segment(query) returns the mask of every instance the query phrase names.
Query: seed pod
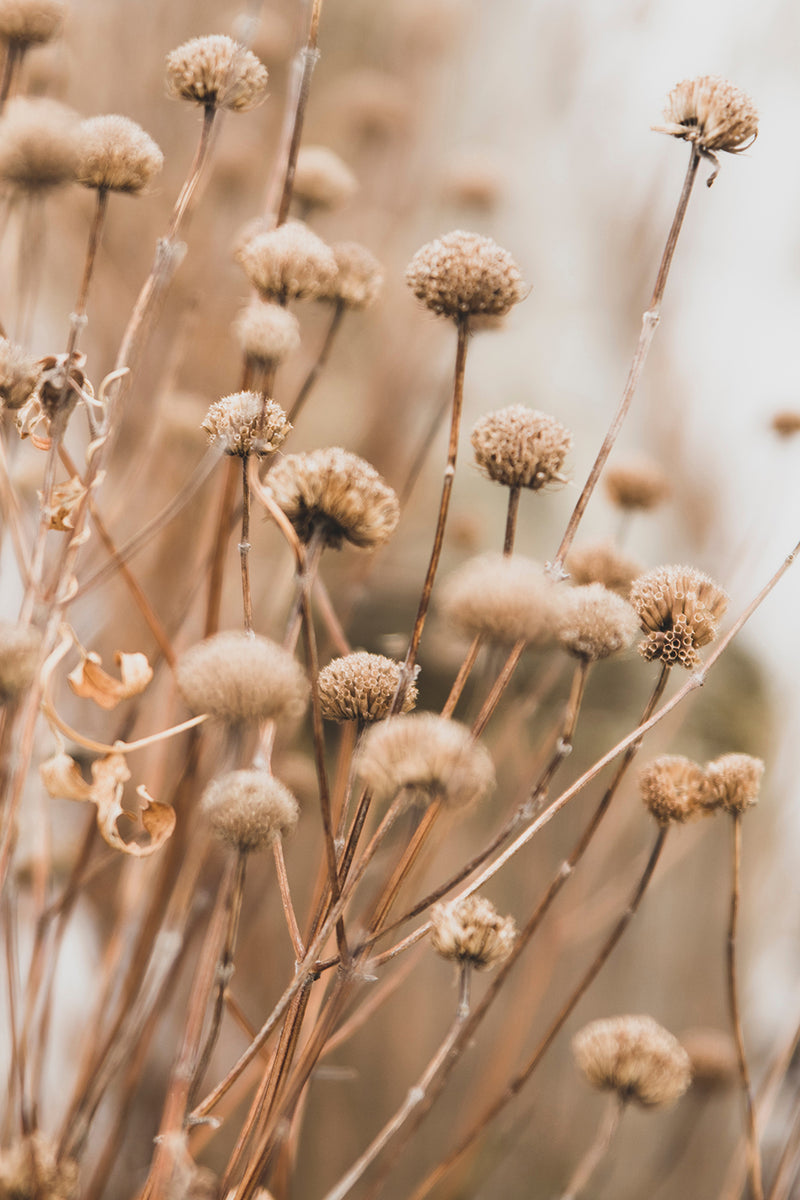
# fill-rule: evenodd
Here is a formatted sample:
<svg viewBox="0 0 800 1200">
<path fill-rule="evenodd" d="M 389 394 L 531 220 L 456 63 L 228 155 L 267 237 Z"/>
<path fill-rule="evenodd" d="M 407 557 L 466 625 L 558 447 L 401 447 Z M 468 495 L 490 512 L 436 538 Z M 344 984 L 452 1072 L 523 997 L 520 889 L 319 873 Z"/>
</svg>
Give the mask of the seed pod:
<svg viewBox="0 0 800 1200">
<path fill-rule="evenodd" d="M 591 1022 L 574 1037 L 572 1047 L 576 1063 L 590 1084 L 597 1089 L 615 1091 L 623 1102 L 633 1101 L 645 1108 L 660 1107 L 674 1103 L 687 1089 L 691 1081 L 691 1070 L 689 1057 L 676 1038 L 649 1016 L 623 1016 Z"/>
<path fill-rule="evenodd" d="M 231 631 L 216 634 L 190 648 L 179 660 L 176 672 L 176 684 L 187 706 L 195 713 L 208 713 L 228 723 L 263 720 L 269 718 L 292 720 L 301 716 L 307 703 L 308 687 L 303 671 L 294 658 L 281 647 L 265 638 L 240 632 Z"/>
<path fill-rule="evenodd" d="M 406 281 L 416 296 L 434 313 L 455 319 L 480 315 L 503 315 L 528 294 L 520 270 L 509 253 L 488 237 L 458 230 L 443 236 L 423 246 L 413 257 L 406 271 Z"/>
<path fill-rule="evenodd" d="M 267 848 L 276 837 L 285 836 L 293 831 L 296 825 L 299 811 L 296 799 L 286 787 L 271 775 L 261 770 L 237 770 L 217 778 L 206 788 L 202 798 L 202 808 L 218 837 L 239 852 L 249 853 Z"/>
<path fill-rule="evenodd" d="M 480 969 L 490 969 L 506 959 L 512 950 L 517 934 L 515 922 L 511 917 L 500 917 L 492 904 L 486 899 L 477 895 L 473 895 L 463 900 L 434 906 L 431 911 L 431 945 L 439 956 Z"/>
</svg>

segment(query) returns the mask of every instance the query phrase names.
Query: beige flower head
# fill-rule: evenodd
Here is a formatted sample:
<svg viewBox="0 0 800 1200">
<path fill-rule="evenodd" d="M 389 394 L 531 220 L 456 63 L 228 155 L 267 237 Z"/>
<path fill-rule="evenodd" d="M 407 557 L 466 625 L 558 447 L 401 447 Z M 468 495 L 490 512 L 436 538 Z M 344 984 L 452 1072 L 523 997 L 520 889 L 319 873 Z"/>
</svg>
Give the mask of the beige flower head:
<svg viewBox="0 0 800 1200">
<path fill-rule="evenodd" d="M 630 600 L 639 617 L 642 629 L 647 635 L 638 648 L 647 661 L 659 660 L 669 667 L 679 664 L 690 670 L 700 664 L 698 650 L 716 638 L 718 623 L 727 608 L 728 596 L 708 576 L 690 567 L 670 566 L 655 569 L 635 580 L 630 593 Z"/>
<path fill-rule="evenodd" d="M 671 489 L 668 476 L 656 463 L 644 458 L 625 461 L 611 465 L 606 470 L 603 476 L 606 492 L 611 502 L 620 509 L 628 511 L 639 510 L 645 511 L 654 509 L 669 497 Z"/>
<path fill-rule="evenodd" d="M 711 809 L 721 809 L 732 814 L 741 814 L 757 803 L 765 764 L 761 759 L 743 753 L 728 753 L 706 764 L 706 770 L 710 787 L 710 796 L 707 803 Z"/>
<path fill-rule="evenodd" d="M 19 97 L 9 102 L 0 121 L 0 182 L 13 190 L 30 193 L 44 192 L 74 180 L 78 157 L 77 134 L 78 121 L 74 113 L 56 101 L 48 99 Z"/>
<path fill-rule="evenodd" d="M 258 58 L 243 46 L 224 34 L 193 38 L 174 50 L 167 57 L 166 67 L 168 92 L 172 97 L 186 99 L 209 108 L 223 108 L 239 112 L 254 108 L 266 99 L 267 71 Z"/>
<path fill-rule="evenodd" d="M 236 335 L 243 353 L 248 357 L 260 363 L 276 366 L 282 362 L 300 347 L 300 333 L 299 322 L 292 312 L 277 304 L 265 302 L 255 297 L 239 314 L 234 325 Z"/>
<path fill-rule="evenodd" d="M 368 724 L 388 717 L 401 677 L 401 664 L 382 655 L 363 652 L 355 652 L 332 661 L 320 671 L 318 682 L 322 714 L 325 719 L 339 722 L 354 721 Z M 414 708 L 417 696 L 417 686 L 413 682 L 406 688 L 401 711 L 407 712 Z"/>
<path fill-rule="evenodd" d="M 335 208 L 345 203 L 354 196 L 358 189 L 358 183 L 354 174 L 334 151 L 324 146 L 310 145 L 301 147 L 298 154 L 293 184 L 293 197 L 306 209 L 328 209 Z"/>
<path fill-rule="evenodd" d="M 313 300 L 328 292 L 334 284 L 338 268 L 332 250 L 305 225 L 299 222 L 288 222 L 272 230 L 258 232 L 243 241 L 235 254 L 250 283 L 259 291 L 263 298 L 284 304 L 290 300 Z"/>
<path fill-rule="evenodd" d="M 491 902 L 477 894 L 461 900 L 434 906 L 431 911 L 431 946 L 442 957 L 480 970 L 490 969 L 506 959 L 513 948 L 518 933 L 512 917 L 500 917 Z"/>
<path fill-rule="evenodd" d="M 41 376 L 41 365 L 30 357 L 23 348 L 4 338 L 0 338 L 0 402 L 10 410 L 20 409 L 29 399 L 39 383 Z"/>
<path fill-rule="evenodd" d="M 572 434 L 553 417 L 521 405 L 516 405 L 485 414 L 474 426 L 471 439 L 477 465 L 486 477 L 508 487 L 522 487 L 536 491 L 546 486 L 568 482 L 563 474 L 564 461 L 572 445 Z"/>
<path fill-rule="evenodd" d="M 758 113 L 750 97 L 735 85 L 717 76 L 702 76 L 697 78 L 680 82 L 669 94 L 664 111 L 664 123 L 652 126 L 653 131 L 663 132 L 694 143 L 701 154 L 716 163 L 715 151 L 739 153 L 750 147 L 758 134 Z M 708 180 L 709 186 L 717 174 L 718 165 Z"/>
<path fill-rule="evenodd" d="M 599 583 L 627 600 L 633 583 L 642 573 L 641 565 L 624 554 L 610 542 L 598 542 L 575 547 L 568 556 L 565 565 L 570 576 L 576 585 Z"/>
<path fill-rule="evenodd" d="M 226 454 L 246 457 L 252 453 L 261 456 L 275 451 L 282 445 L 292 429 L 284 411 L 274 400 L 264 401 L 259 393 L 244 391 L 225 397 L 211 405 L 201 426 L 207 433 L 211 444 L 218 443 Z"/>
<path fill-rule="evenodd" d="M 77 130 L 78 158 L 76 173 L 77 181 L 86 187 L 128 193 L 139 193 L 163 167 L 163 155 L 156 143 L 137 123 L 124 116 L 106 115 L 87 119 L 80 123 Z"/>
<path fill-rule="evenodd" d="M 691 760 L 682 756 L 664 755 L 653 760 L 640 771 L 638 779 L 639 790 L 644 803 L 656 821 L 664 827 L 672 823 L 682 824 L 702 816 L 709 801 L 709 780 L 704 769 Z"/>
<path fill-rule="evenodd" d="M 352 310 L 363 310 L 371 306 L 377 299 L 382 289 L 384 279 L 382 266 L 370 251 L 358 243 L 350 242 L 333 243 L 331 247 L 337 266 L 337 275 L 320 294 L 320 299 L 336 302 Z"/>
<path fill-rule="evenodd" d="M 286 836 L 294 830 L 298 817 L 297 801 L 287 787 L 265 771 L 249 769 L 233 771 L 214 780 L 206 789 L 202 798 L 202 808 L 218 837 L 241 853 L 248 853 L 267 848 L 276 837 Z"/>
<path fill-rule="evenodd" d="M 502 316 L 528 294 L 519 268 L 509 253 L 487 236 L 455 230 L 423 246 L 413 257 L 406 271 L 406 281 L 418 299 L 436 314 L 459 320 L 471 316 L 487 315 Z"/>
<path fill-rule="evenodd" d="M 66 11 L 66 0 L 0 0 L 0 40 L 22 46 L 45 43 L 55 38 L 61 31 Z"/>
<path fill-rule="evenodd" d="M 676 1038 L 649 1016 L 622 1016 L 591 1022 L 573 1038 L 572 1049 L 577 1064 L 591 1086 L 603 1090 L 615 1091 L 623 1102 L 633 1101 L 645 1108 L 662 1107 L 673 1103 L 685 1093 L 691 1082 L 690 1058 Z"/>
<path fill-rule="evenodd" d="M 38 665 L 41 646 L 41 634 L 35 628 L 1 622 L 0 627 L 0 706 L 21 694 L 32 683 Z"/>
<path fill-rule="evenodd" d="M 439 599 L 439 606 L 444 618 L 461 633 L 471 638 L 480 636 L 494 642 L 509 644 L 522 640 L 540 647 L 552 643 L 558 624 L 558 599 L 554 586 L 538 563 L 519 555 L 505 556 L 498 553 L 489 553 L 467 561 L 445 580 Z"/>
<path fill-rule="evenodd" d="M 56 1145 L 37 1132 L 26 1137 L 0 1152 L 0 1195 L 15 1200 L 78 1200 L 79 1192 L 78 1165 L 73 1159 L 59 1156 Z"/>
<path fill-rule="evenodd" d="M 227 631 L 213 635 L 190 648 L 179 660 L 176 671 L 177 687 L 188 708 L 195 714 L 207 713 L 229 724 L 270 719 L 295 720 L 301 716 L 307 703 L 308 685 L 302 668 L 286 650 L 266 638 L 235 631 Z"/>
<path fill-rule="evenodd" d="M 557 627 L 556 639 L 563 649 L 573 656 L 586 662 L 594 662 L 624 650 L 631 645 L 638 629 L 638 619 L 635 611 L 628 602 L 599 583 L 595 583 L 562 590 L 558 592 Z"/>
</svg>

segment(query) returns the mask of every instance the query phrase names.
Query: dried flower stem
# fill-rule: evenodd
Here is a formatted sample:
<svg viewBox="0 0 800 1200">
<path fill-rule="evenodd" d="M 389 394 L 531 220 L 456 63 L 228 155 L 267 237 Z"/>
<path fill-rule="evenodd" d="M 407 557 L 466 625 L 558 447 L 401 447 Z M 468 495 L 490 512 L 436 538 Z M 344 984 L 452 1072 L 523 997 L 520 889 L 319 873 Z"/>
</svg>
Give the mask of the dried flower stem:
<svg viewBox="0 0 800 1200">
<path fill-rule="evenodd" d="M 481 635 L 476 635 L 473 640 L 460 667 L 444 706 L 441 712 L 441 717 L 450 717 L 454 711 L 462 694 L 467 681 L 476 661 L 483 640 Z"/>
<path fill-rule="evenodd" d="M 384 889 L 369 922 L 369 928 L 371 935 L 379 932 L 391 908 L 403 883 L 413 868 L 433 827 L 441 808 L 440 802 L 434 801 L 426 810 Z"/>
<path fill-rule="evenodd" d="M 521 490 L 521 485 L 516 485 L 509 488 L 509 493 L 503 552 L 504 556 L 510 556 L 513 552 L 517 527 Z"/>
<path fill-rule="evenodd" d="M 560 1200 L 574 1200 L 583 1190 L 599 1164 L 607 1152 L 618 1127 L 625 1108 L 625 1102 L 616 1093 L 608 1098 L 603 1118 L 593 1141 L 578 1165 Z"/>
<path fill-rule="evenodd" d="M 795 1112 L 793 1121 L 778 1162 L 772 1185 L 768 1194 L 767 1200 L 790 1200 L 793 1185 L 796 1183 L 797 1175 L 800 1168 L 800 1107 Z"/>
<path fill-rule="evenodd" d="M 7 45 L 2 76 L 0 80 L 0 115 L 3 110 L 15 84 L 24 56 L 24 47 L 12 39 Z"/>
<path fill-rule="evenodd" d="M 248 465 L 247 456 L 242 456 L 241 461 L 242 504 L 241 535 L 239 545 L 243 606 L 244 630 L 249 633 L 253 632 L 252 598 L 250 581 L 249 562 L 249 552 L 251 548 L 249 540 L 250 516 L 250 489 L 248 477 Z"/>
<path fill-rule="evenodd" d="M 482 735 L 512 677 L 526 644 L 525 639 L 519 639 L 512 647 L 503 665 L 472 726 L 472 734 L 476 738 Z"/>
<path fill-rule="evenodd" d="M 225 477 L 218 512 L 208 582 L 204 636 L 209 637 L 218 630 L 220 616 L 226 552 L 229 532 L 233 516 L 239 484 L 239 470 L 235 457 L 230 457 L 226 464 Z"/>
<path fill-rule="evenodd" d="M 311 0 L 311 10 L 306 44 L 295 63 L 295 71 L 299 74 L 295 101 L 287 110 L 291 120 L 291 131 L 288 145 L 281 197 L 277 212 L 276 225 L 281 226 L 287 219 L 291 202 L 297 158 L 301 142 L 306 110 L 309 97 L 313 72 L 319 57 L 317 46 L 319 24 L 323 0 Z M 281 161 L 280 155 L 276 161 Z"/>
<path fill-rule="evenodd" d="M 294 424 L 303 408 L 315 384 L 326 364 L 346 310 L 343 302 L 339 300 L 335 302 L 332 315 L 323 342 L 316 359 L 302 383 L 288 413 L 289 421 Z"/>
<path fill-rule="evenodd" d="M 283 851 L 283 845 L 282 838 L 277 837 L 273 839 L 272 846 L 282 903 L 292 944 L 297 962 L 301 962 L 305 955 L 305 949 L 293 906 Z"/>
</svg>

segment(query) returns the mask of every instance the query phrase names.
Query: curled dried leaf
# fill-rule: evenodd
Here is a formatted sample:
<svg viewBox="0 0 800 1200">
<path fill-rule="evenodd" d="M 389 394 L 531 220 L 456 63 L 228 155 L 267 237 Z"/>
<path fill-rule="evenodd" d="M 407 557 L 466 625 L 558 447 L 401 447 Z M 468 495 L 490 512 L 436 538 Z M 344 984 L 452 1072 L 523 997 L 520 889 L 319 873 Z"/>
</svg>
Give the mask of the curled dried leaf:
<svg viewBox="0 0 800 1200">
<path fill-rule="evenodd" d="M 143 653 L 117 653 L 114 658 L 120 668 L 121 679 L 117 680 L 102 669 L 101 659 L 97 654 L 90 652 L 85 654 L 80 665 L 67 676 L 71 688 L 79 697 L 92 699 L 102 708 L 110 710 L 123 700 L 139 694 L 146 688 L 153 676 L 153 671 Z"/>
<path fill-rule="evenodd" d="M 42 780 L 49 795 L 54 798 L 64 798 L 79 801 L 91 800 L 92 796 L 91 786 L 84 780 L 77 763 L 71 756 L 64 752 L 60 752 L 41 764 L 39 769 Z"/>
<path fill-rule="evenodd" d="M 49 526 L 52 530 L 63 531 L 69 531 L 74 528 L 72 514 L 84 495 L 86 490 L 77 474 L 68 481 L 58 485 L 53 489 L 52 496 Z M 40 503 L 43 495 L 39 493 Z"/>
<path fill-rule="evenodd" d="M 160 848 L 173 832 L 175 825 L 175 813 L 171 807 L 154 801 L 142 784 L 137 788 L 137 793 L 144 802 L 139 815 L 143 829 L 148 835 L 148 842 L 126 841 L 119 832 L 118 822 L 121 817 L 136 821 L 135 815 L 122 808 L 121 799 L 125 782 L 131 777 L 124 755 L 115 753 L 98 760 L 92 766 L 93 783 L 90 798 L 96 804 L 98 828 L 106 843 L 115 849 L 134 857 L 147 857 Z"/>
</svg>

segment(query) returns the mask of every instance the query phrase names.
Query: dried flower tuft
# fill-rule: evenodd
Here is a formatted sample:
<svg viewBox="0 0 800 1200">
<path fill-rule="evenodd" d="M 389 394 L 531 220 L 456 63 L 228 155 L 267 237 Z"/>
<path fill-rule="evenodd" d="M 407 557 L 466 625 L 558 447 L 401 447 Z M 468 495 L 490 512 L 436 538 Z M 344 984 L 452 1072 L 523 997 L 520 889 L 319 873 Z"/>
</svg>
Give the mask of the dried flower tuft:
<svg viewBox="0 0 800 1200">
<path fill-rule="evenodd" d="M 395 75 L 370 68 L 354 70 L 342 78 L 331 97 L 332 108 L 336 111 L 338 125 L 352 138 L 365 141 L 385 141 L 407 130 L 411 122 L 412 107 L 408 90 Z"/>
<path fill-rule="evenodd" d="M 299 322 L 293 313 L 277 304 L 266 303 L 255 297 L 239 314 L 235 323 L 235 332 L 243 353 L 252 359 L 265 364 L 278 365 L 299 348 L 300 342 Z"/>
<path fill-rule="evenodd" d="M 176 672 L 177 687 L 189 709 L 196 714 L 206 712 L 229 723 L 263 720 L 270 718 L 294 720 L 302 714 L 307 703 L 308 687 L 302 668 L 289 653 L 266 638 L 228 630 L 217 634 L 191 647 L 180 659 Z"/>
<path fill-rule="evenodd" d="M 235 770 L 212 781 L 203 794 L 202 808 L 217 835 L 226 843 L 243 854 L 266 849 L 276 837 L 285 836 L 295 829 L 299 813 L 297 801 L 288 788 L 264 770 Z"/>
<path fill-rule="evenodd" d="M 549 484 L 567 482 L 562 473 L 565 458 L 572 445 L 572 434 L 553 417 L 521 405 L 515 405 L 484 415 L 474 426 L 471 439 L 477 465 L 488 478 L 508 487 L 523 487 L 533 490 L 538 490 Z"/>
<path fill-rule="evenodd" d="M 669 496 L 671 489 L 669 480 L 665 472 L 656 464 L 647 459 L 639 458 L 609 466 L 604 475 L 604 482 L 607 494 L 612 503 L 623 510 L 651 510 L 657 507 Z"/>
<path fill-rule="evenodd" d="M 616 1091 L 623 1102 L 633 1101 L 646 1108 L 666 1106 L 673 1103 L 685 1093 L 691 1082 L 689 1057 L 676 1038 L 649 1016 L 623 1016 L 591 1022 L 573 1038 L 572 1049 L 577 1064 L 591 1086 L 599 1089 Z"/>
<path fill-rule="evenodd" d="M 642 569 L 639 563 L 625 555 L 610 542 L 600 542 L 588 544 L 574 548 L 566 560 L 566 568 L 573 581 L 577 585 L 600 583 L 608 589 L 627 599 L 634 580 L 642 574 Z"/>
<path fill-rule="evenodd" d="M 638 782 L 641 798 L 654 818 L 662 827 L 674 823 L 682 824 L 703 815 L 709 799 L 709 781 L 704 769 L 691 760 L 682 756 L 664 755 L 653 760 L 639 772 Z"/>
<path fill-rule="evenodd" d="M 506 959 L 513 948 L 517 933 L 515 922 L 512 917 L 500 917 L 492 904 L 486 899 L 477 895 L 473 895 L 468 898 L 450 903 L 435 905 L 431 911 L 431 946 L 441 957 L 479 969 L 490 969 Z"/>
<path fill-rule="evenodd" d="M 306 226 L 299 222 L 288 222 L 267 232 L 257 232 L 239 245 L 236 256 L 250 282 L 264 298 L 284 304 L 290 300 L 315 299 L 333 287 L 337 272 L 336 260 L 330 248 Z"/>
<path fill-rule="evenodd" d="M 47 1141 L 40 1133 L 34 1133 L 7 1149 L 0 1151 L 0 1195 L 11 1200 L 78 1200 L 78 1166 L 73 1159 L 57 1157 L 56 1146 Z"/>
<path fill-rule="evenodd" d="M 713 1092 L 731 1089 L 739 1085 L 739 1064 L 735 1041 L 729 1033 L 713 1028 L 696 1028 L 683 1033 L 680 1040 L 690 1059 L 692 1076 L 692 1086 L 704 1092 Z"/>
<path fill-rule="evenodd" d="M 741 152 L 751 145 L 758 133 L 758 114 L 750 97 L 735 85 L 717 76 L 702 76 L 697 78 L 680 82 L 669 94 L 664 112 L 664 124 L 651 126 L 654 131 L 663 132 L 695 143 L 702 154 L 713 156 L 713 151 Z"/>
<path fill-rule="evenodd" d="M 211 405 L 201 426 L 207 433 L 211 444 L 218 442 L 226 454 L 245 457 L 252 453 L 260 456 L 277 450 L 287 438 L 292 428 L 282 407 L 273 400 L 263 401 L 259 393 L 245 391 L 232 394 Z"/>
<path fill-rule="evenodd" d="M 0 0 L 0 40 L 23 47 L 49 42 L 60 33 L 66 12 L 65 0 Z"/>
<path fill-rule="evenodd" d="M 708 576 L 690 567 L 671 566 L 653 569 L 635 581 L 630 591 L 630 600 L 637 612 L 642 628 L 647 635 L 638 648 L 647 661 L 658 660 L 669 666 L 679 663 L 688 669 L 694 669 L 700 661 L 697 650 L 716 638 L 718 622 L 727 608 L 728 597 Z"/>
<path fill-rule="evenodd" d="M 488 237 L 462 231 L 454 231 L 423 246 L 413 257 L 406 271 L 406 281 L 418 299 L 437 314 L 456 319 L 484 314 L 503 315 L 526 296 L 528 291 L 524 284 L 520 270 L 509 253 Z"/>
<path fill-rule="evenodd" d="M 293 198 L 308 209 L 328 209 L 338 207 L 352 198 L 358 190 L 358 183 L 354 174 L 334 151 L 325 146 L 311 145 L 301 147 L 298 154 L 293 185 Z"/>
<path fill-rule="evenodd" d="M 37 669 L 41 644 L 41 634 L 35 628 L 10 624 L 3 622 L 0 626 L 0 706 L 15 698 L 31 684 Z"/>
<path fill-rule="evenodd" d="M 362 310 L 371 306 L 379 296 L 383 285 L 383 268 L 371 252 L 357 242 L 342 242 L 331 245 L 337 266 L 337 273 L 331 284 L 321 292 L 319 298 L 340 303 L 346 307 L 355 310 Z"/>
<path fill-rule="evenodd" d="M 462 633 L 470 637 L 481 636 L 493 641 L 509 644 L 522 639 L 531 644 L 544 645 L 553 642 L 558 620 L 555 588 L 538 563 L 518 555 L 487 554 L 467 561 L 447 579 L 441 593 L 439 604 L 444 616 Z"/>
<path fill-rule="evenodd" d="M 77 133 L 78 155 L 76 174 L 77 181 L 87 187 L 129 193 L 139 193 L 163 167 L 163 154 L 153 139 L 135 122 L 126 117 L 117 115 L 106 115 L 91 118 L 80 123 Z"/>
<path fill-rule="evenodd" d="M 41 375 L 41 365 L 31 358 L 23 348 L 4 338 L 0 338 L 0 401 L 10 410 L 17 410 L 27 402 L 38 385 Z"/>
<path fill-rule="evenodd" d="M 326 719 L 340 722 L 353 721 L 369 723 L 384 719 L 389 715 L 401 676 L 401 664 L 382 655 L 363 652 L 355 652 L 332 661 L 320 671 L 318 680 L 322 713 Z M 413 681 L 406 689 L 402 707 L 402 712 L 408 712 L 415 706 L 417 689 Z"/>
<path fill-rule="evenodd" d="M 598 583 L 594 583 L 560 591 L 556 639 L 565 651 L 589 663 L 605 658 L 630 646 L 638 629 L 637 614 L 628 602 Z"/>
<path fill-rule="evenodd" d="M 710 787 L 710 794 L 707 804 L 711 809 L 721 809 L 732 814 L 742 813 L 757 803 L 765 764 L 761 759 L 743 753 L 729 753 L 705 764 Z"/>
<path fill-rule="evenodd" d="M 7 105 L 0 124 L 0 182 L 23 192 L 42 192 L 74 180 L 77 161 L 77 118 L 73 112 L 56 101 L 42 98 L 16 98 Z"/>
<path fill-rule="evenodd" d="M 193 38 L 174 50 L 167 57 L 166 65 L 168 92 L 175 98 L 183 98 L 210 108 L 223 108 L 235 111 L 247 111 L 262 103 L 266 96 L 268 74 L 266 69 L 256 56 L 239 43 L 224 34 Z"/>
</svg>

